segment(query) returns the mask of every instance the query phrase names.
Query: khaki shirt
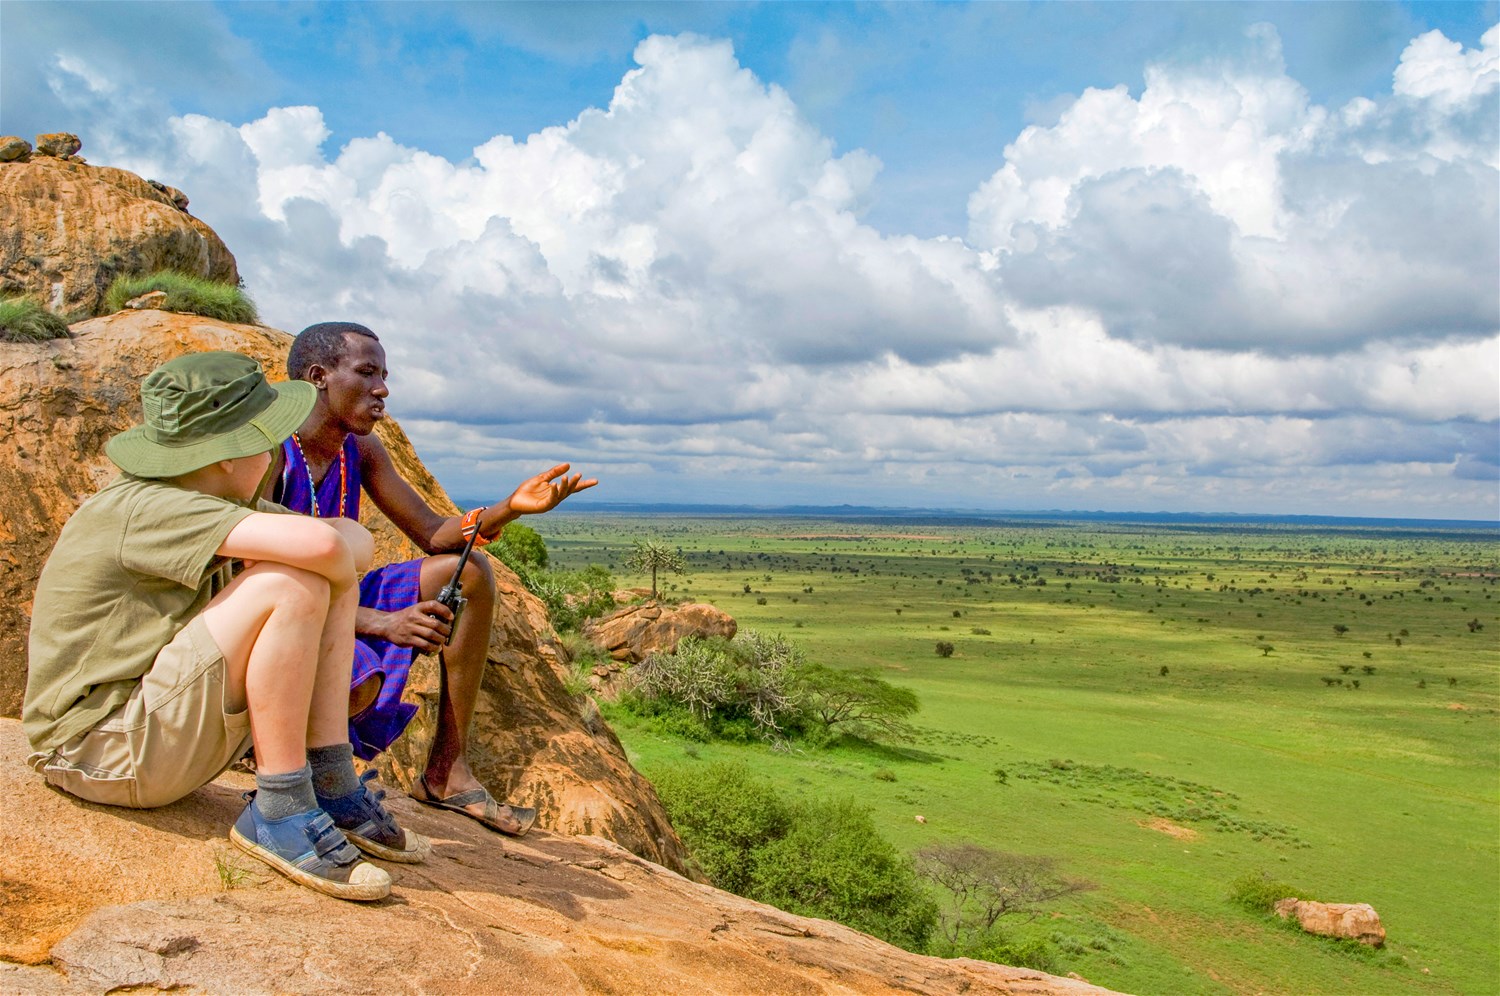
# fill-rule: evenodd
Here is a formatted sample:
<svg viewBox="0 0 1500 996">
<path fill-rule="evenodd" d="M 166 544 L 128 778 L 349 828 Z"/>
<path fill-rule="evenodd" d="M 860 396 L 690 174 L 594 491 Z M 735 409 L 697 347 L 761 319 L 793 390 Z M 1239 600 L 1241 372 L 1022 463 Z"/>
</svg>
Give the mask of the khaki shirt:
<svg viewBox="0 0 1500 996">
<path fill-rule="evenodd" d="M 255 510 L 233 501 L 122 473 L 78 509 L 65 525 L 39 577 L 32 612 L 22 727 L 35 751 L 49 751 L 98 724 L 124 703 L 164 646 L 231 580 L 231 562 L 215 553 L 234 527 Z M 281 510 L 279 506 L 261 503 L 266 510 Z"/>
</svg>

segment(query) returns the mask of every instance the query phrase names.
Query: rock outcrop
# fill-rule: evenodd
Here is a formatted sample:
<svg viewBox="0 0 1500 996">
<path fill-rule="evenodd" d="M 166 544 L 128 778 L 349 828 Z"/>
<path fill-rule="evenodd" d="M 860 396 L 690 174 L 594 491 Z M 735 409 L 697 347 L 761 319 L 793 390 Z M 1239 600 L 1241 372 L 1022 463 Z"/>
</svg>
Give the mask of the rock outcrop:
<svg viewBox="0 0 1500 996">
<path fill-rule="evenodd" d="M 127 311 L 72 326 L 73 338 L 42 343 L 0 345 L 0 435 L 9 442 L 0 452 L 0 715 L 18 716 L 23 692 L 31 596 L 42 565 L 63 523 L 77 506 L 116 473 L 102 451 L 106 439 L 140 420 L 138 383 L 145 374 L 172 356 L 196 350 L 233 349 L 256 357 L 274 378 L 280 376 L 292 337 L 279 331 L 157 311 Z M 559 832 L 597 834 L 668 867 L 683 869 L 683 850 L 651 786 L 630 766 L 614 733 L 566 692 L 555 669 L 564 666 L 544 608 L 502 564 L 492 560 L 499 587 L 487 667 L 472 736 L 470 763 L 495 795 L 540 808 L 540 825 Z M 414 669 L 409 691 L 422 710 L 406 735 L 377 763 L 387 780 L 407 790 L 421 769 L 435 724 L 438 677 L 434 658 L 423 657 Z M 434 507 L 452 512 L 457 509 L 422 465 L 395 421 L 387 419 L 379 431 L 398 469 Z M 365 523 L 376 537 L 379 562 L 408 559 L 421 554 L 367 501 Z"/>
<path fill-rule="evenodd" d="M 76 156 L 76 137 L 61 134 L 38 136 L 37 153 L 0 161 L 0 215 L 6 222 L 0 229 L 0 296 L 27 295 L 43 302 L 53 312 L 64 315 L 97 315 L 110 283 L 117 277 L 171 269 L 219 282 L 236 283 L 239 275 L 233 255 L 211 228 L 185 211 L 187 199 L 181 192 L 120 169 L 87 165 Z M 70 146 L 75 150 L 62 158 L 57 154 Z"/>
<path fill-rule="evenodd" d="M 62 132 L 37 134 L 35 150 L 40 155 L 64 159 L 68 159 L 76 155 L 80 151 L 82 144 L 78 136 L 70 133 Z"/>
<path fill-rule="evenodd" d="M 172 990 L 242 994 L 421 992 L 557 996 L 576 993 L 957 994 L 1102 994 L 1108 991 L 1077 981 L 970 960 L 945 960 L 910 954 L 832 922 L 800 917 L 689 881 L 596 837 L 563 837 L 536 830 L 521 842 L 502 839 L 461 816 L 426 809 L 403 797 L 388 800 L 399 821 L 434 840 L 434 854 L 424 865 L 392 865 L 393 896 L 374 904 L 341 903 L 292 884 L 232 847 L 224 836 L 252 779 L 232 771 L 168 808 L 135 811 L 88 805 L 49 788 L 19 760 L 27 749 L 18 722 L 0 719 L 0 942 L 0 991 L 53 994 Z"/>
<path fill-rule="evenodd" d="M 33 150 L 31 143 L 17 136 L 0 136 L 0 162 L 24 161 L 29 158 Z"/>
<path fill-rule="evenodd" d="M 731 640 L 738 629 L 733 618 L 712 605 L 695 603 L 672 607 L 656 601 L 648 601 L 629 605 L 587 623 L 583 635 L 618 662 L 637 663 L 653 651 L 674 652 L 679 641 L 688 636 L 720 636 Z"/>
<path fill-rule="evenodd" d="M 1384 946 L 1386 934 L 1377 912 L 1368 904 L 1319 903 L 1290 897 L 1276 901 L 1274 911 L 1283 918 L 1295 917 L 1304 931 L 1320 935 L 1355 940 L 1374 947 Z"/>
</svg>

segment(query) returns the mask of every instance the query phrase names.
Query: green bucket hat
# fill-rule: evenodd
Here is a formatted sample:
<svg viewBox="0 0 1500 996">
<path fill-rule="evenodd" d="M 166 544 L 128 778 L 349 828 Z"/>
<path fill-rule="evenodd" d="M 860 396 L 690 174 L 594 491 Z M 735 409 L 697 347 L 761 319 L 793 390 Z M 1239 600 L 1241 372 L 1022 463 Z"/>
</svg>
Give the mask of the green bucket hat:
<svg viewBox="0 0 1500 996">
<path fill-rule="evenodd" d="M 158 367 L 141 382 L 144 423 L 112 437 L 104 447 L 109 458 L 123 470 L 138 477 L 155 478 L 177 476 L 218 461 L 260 454 L 279 446 L 306 418 L 315 404 L 316 390 L 312 384 L 299 381 L 269 384 L 256 360 L 237 352 L 215 351 L 180 356 Z"/>
</svg>

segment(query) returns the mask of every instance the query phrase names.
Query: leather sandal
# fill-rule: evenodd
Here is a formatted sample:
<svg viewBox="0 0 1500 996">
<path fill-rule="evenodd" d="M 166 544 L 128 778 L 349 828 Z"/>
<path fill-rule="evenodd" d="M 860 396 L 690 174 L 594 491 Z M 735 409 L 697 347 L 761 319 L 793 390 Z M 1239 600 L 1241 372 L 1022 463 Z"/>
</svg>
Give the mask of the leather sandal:
<svg viewBox="0 0 1500 996">
<path fill-rule="evenodd" d="M 454 811 L 466 816 L 497 832 L 514 837 L 524 836 L 535 823 L 537 812 L 535 808 L 497 803 L 487 790 L 482 787 L 458 793 L 443 799 L 438 799 L 426 783 L 424 774 L 417 778 L 416 788 L 420 791 L 412 793 L 412 798 L 425 806 Z M 478 814 L 464 807 L 482 803 L 485 807 L 484 814 Z"/>
</svg>

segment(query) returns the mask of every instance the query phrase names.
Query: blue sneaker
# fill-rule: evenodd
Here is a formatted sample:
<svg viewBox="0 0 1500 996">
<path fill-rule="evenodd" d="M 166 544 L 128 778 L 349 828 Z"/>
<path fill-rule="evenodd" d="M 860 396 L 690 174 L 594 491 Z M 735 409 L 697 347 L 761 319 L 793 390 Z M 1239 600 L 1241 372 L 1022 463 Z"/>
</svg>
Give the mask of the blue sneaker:
<svg viewBox="0 0 1500 996">
<path fill-rule="evenodd" d="M 337 898 L 364 901 L 378 900 L 390 895 L 391 879 L 385 870 L 366 862 L 322 810 L 313 810 L 274 821 L 266 820 L 251 801 L 236 821 L 229 835 L 233 844 L 300 884 Z"/>
<path fill-rule="evenodd" d="M 360 779 L 360 788 L 350 794 L 336 798 L 317 797 L 317 802 L 351 843 L 371 856 L 395 862 L 420 863 L 431 853 L 431 845 L 425 837 L 399 827 L 381 803 L 386 794 L 383 789 L 373 791 L 365 784 L 377 776 L 377 771 L 369 770 Z"/>
</svg>

